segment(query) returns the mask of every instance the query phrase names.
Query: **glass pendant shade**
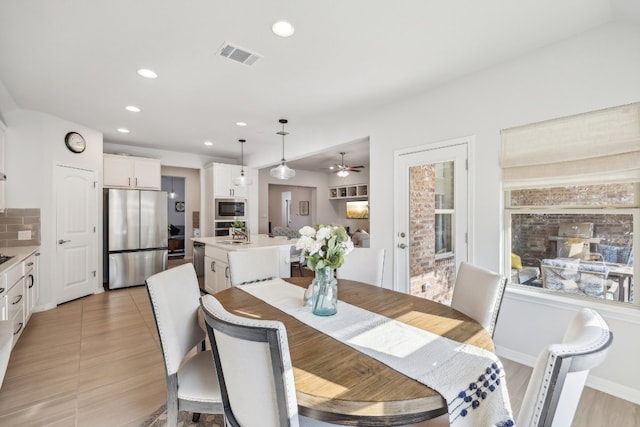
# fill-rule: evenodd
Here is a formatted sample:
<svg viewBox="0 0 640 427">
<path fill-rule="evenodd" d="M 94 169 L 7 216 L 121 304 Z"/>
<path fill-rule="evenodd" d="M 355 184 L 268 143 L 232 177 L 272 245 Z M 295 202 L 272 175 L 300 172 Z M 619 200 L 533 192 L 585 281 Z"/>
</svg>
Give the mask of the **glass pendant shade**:
<svg viewBox="0 0 640 427">
<path fill-rule="evenodd" d="M 238 141 L 241 143 L 241 175 L 233 179 L 233 184 L 236 186 L 240 186 L 242 187 L 247 186 L 252 184 L 252 179 L 248 177 L 245 176 L 244 171 L 244 158 L 243 152 L 244 152 L 243 148 L 246 141 L 246 140 L 242 139 Z"/>
<path fill-rule="evenodd" d="M 252 184 L 252 179 L 244 175 L 244 171 L 241 171 L 241 175 L 233 179 L 233 184 L 237 186 L 247 186 Z"/>
<path fill-rule="evenodd" d="M 173 176 L 171 179 L 172 188 L 171 191 L 168 196 L 170 200 L 171 199 L 175 199 L 176 198 L 176 194 L 174 190 L 173 180 Z"/>
<path fill-rule="evenodd" d="M 288 179 L 294 177 L 296 174 L 295 170 L 292 169 L 287 166 L 283 159 L 282 163 L 278 166 L 271 169 L 270 171 L 270 175 L 275 178 L 280 179 Z"/>
<path fill-rule="evenodd" d="M 275 178 L 280 179 L 290 179 L 296 175 L 296 171 L 290 168 L 286 165 L 286 160 L 284 154 L 284 136 L 288 134 L 288 133 L 284 131 L 284 126 L 288 121 L 285 119 L 280 119 L 279 121 L 282 125 L 282 131 L 276 133 L 282 136 L 282 157 L 280 166 L 275 167 L 270 170 L 270 175 Z"/>
<path fill-rule="evenodd" d="M 345 170 L 342 170 L 337 173 L 337 176 L 341 177 L 345 177 L 349 175 L 349 172 Z"/>
</svg>

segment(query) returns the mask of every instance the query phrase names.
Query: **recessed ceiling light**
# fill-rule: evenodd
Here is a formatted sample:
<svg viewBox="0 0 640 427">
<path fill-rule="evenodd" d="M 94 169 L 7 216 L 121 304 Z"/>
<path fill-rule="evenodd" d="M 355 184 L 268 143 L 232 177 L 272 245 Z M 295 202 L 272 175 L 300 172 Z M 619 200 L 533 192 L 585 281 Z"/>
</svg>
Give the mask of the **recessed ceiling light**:
<svg viewBox="0 0 640 427">
<path fill-rule="evenodd" d="M 295 31 L 293 26 L 288 22 L 284 21 L 277 21 L 279 22 L 275 22 L 272 26 L 272 31 L 277 35 L 281 37 L 288 37 L 292 35 L 293 35 L 294 31 Z"/>
<path fill-rule="evenodd" d="M 236 125 L 242 127 L 247 126 L 247 123 L 243 122 L 237 122 Z"/>
<path fill-rule="evenodd" d="M 121 133 L 129 133 L 130 131 L 128 129 L 124 128 L 118 128 L 117 131 Z"/>
<path fill-rule="evenodd" d="M 131 105 L 127 106 L 124 108 L 128 111 L 137 113 L 141 111 L 141 109 L 135 106 Z"/>
<path fill-rule="evenodd" d="M 158 75 L 153 71 L 149 69 L 141 69 L 137 70 L 137 72 L 140 76 L 151 79 L 154 79 L 158 77 Z"/>
<path fill-rule="evenodd" d="M 208 146 L 212 146 L 213 144 L 214 143 L 210 141 L 206 141 L 205 140 L 204 145 Z"/>
</svg>

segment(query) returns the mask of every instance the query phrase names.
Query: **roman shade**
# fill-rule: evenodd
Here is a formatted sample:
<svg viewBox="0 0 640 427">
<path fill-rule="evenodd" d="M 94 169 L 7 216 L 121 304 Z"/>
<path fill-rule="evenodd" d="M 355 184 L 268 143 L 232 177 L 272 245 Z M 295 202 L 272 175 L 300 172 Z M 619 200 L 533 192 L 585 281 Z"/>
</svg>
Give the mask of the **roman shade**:
<svg viewBox="0 0 640 427">
<path fill-rule="evenodd" d="M 602 183 L 605 175 L 608 181 L 640 181 L 640 103 L 636 103 L 507 129 L 501 131 L 501 162 L 503 182 L 505 189 L 527 188 L 549 185 Z"/>
</svg>

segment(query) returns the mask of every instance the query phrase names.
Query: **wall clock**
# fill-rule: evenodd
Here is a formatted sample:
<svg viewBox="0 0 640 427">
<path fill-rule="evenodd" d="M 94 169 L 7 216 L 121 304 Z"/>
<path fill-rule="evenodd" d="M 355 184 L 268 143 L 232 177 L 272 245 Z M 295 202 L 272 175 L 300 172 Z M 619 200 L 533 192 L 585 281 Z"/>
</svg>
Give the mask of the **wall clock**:
<svg viewBox="0 0 640 427">
<path fill-rule="evenodd" d="M 185 202 L 183 201 L 179 201 L 175 202 L 175 211 L 178 212 L 184 212 L 185 208 Z"/>
<path fill-rule="evenodd" d="M 65 143 L 68 149 L 74 153 L 81 153 L 85 150 L 86 146 L 86 142 L 83 136 L 76 132 L 68 132 L 65 137 Z"/>
</svg>

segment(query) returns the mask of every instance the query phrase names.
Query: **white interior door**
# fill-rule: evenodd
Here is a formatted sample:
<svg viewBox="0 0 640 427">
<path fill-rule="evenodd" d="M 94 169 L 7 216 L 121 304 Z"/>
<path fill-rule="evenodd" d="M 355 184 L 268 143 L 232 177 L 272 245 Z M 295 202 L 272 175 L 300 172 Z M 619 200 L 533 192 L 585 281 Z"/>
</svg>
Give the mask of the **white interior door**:
<svg viewBox="0 0 640 427">
<path fill-rule="evenodd" d="M 467 168 L 468 150 L 468 141 L 464 139 L 441 144 L 433 148 L 427 146 L 396 155 L 397 177 L 395 192 L 397 200 L 396 208 L 395 253 L 396 288 L 403 292 L 445 303 L 449 303 L 457 268 L 461 262 L 467 260 L 468 210 L 468 172 Z"/>
<path fill-rule="evenodd" d="M 281 222 L 283 227 L 289 227 L 291 223 L 291 204 L 292 196 L 290 191 L 286 191 L 281 193 L 281 207 L 282 211 L 281 212 Z"/>
<path fill-rule="evenodd" d="M 55 169 L 56 209 L 56 258 L 55 262 L 56 292 L 56 303 L 58 304 L 94 293 L 97 288 L 98 281 L 96 264 L 97 238 L 97 217 L 96 213 L 97 195 L 95 172 L 90 170 L 86 170 L 57 165 Z"/>
</svg>

